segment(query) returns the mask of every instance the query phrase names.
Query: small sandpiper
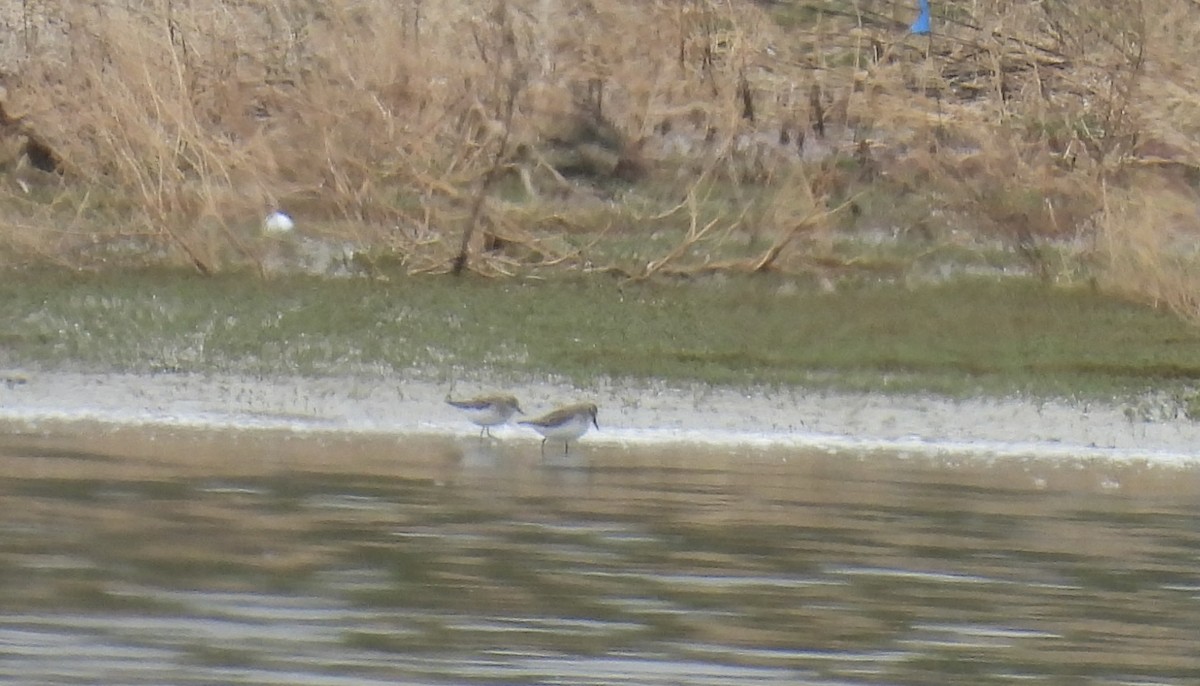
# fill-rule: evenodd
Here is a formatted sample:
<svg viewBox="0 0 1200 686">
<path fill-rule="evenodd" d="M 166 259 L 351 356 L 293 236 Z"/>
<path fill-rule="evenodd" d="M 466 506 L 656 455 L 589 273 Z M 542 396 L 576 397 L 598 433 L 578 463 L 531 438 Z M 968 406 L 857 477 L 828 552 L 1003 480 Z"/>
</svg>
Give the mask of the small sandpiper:
<svg viewBox="0 0 1200 686">
<path fill-rule="evenodd" d="M 536 430 L 544 437 L 541 446 L 543 456 L 546 441 L 552 439 L 564 441 L 564 455 L 568 454 L 570 441 L 577 439 L 586 433 L 591 425 L 599 429 L 597 417 L 598 408 L 595 404 L 581 403 L 561 407 L 540 417 L 519 422 Z"/>
<path fill-rule="evenodd" d="M 452 406 L 464 411 L 470 421 L 482 427 L 480 435 L 481 440 L 486 435 L 491 438 L 490 427 L 506 424 L 514 413 L 523 413 L 516 398 L 510 395 L 497 394 L 481 396 L 463 400 L 453 400 L 448 396 L 445 401 Z"/>
</svg>

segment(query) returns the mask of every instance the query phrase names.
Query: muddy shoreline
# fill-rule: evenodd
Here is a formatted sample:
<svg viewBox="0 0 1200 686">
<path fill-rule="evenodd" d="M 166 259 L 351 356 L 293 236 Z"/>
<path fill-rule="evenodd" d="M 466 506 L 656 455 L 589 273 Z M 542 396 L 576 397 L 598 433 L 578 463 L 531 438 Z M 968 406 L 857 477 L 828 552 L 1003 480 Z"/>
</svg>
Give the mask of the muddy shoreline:
<svg viewBox="0 0 1200 686">
<path fill-rule="evenodd" d="M 999 398 L 948 399 L 929 396 L 771 389 L 741 390 L 655 383 L 607 383 L 586 391 L 550 382 L 532 382 L 504 388 L 516 394 L 528 412 L 537 414 L 557 404 L 587 399 L 600 405 L 600 430 L 583 438 L 589 444 L 689 443 L 754 447 L 791 446 L 832 451 L 883 451 L 900 454 L 958 454 L 985 457 L 1062 457 L 1144 460 L 1168 464 L 1200 464 L 1200 424 L 1184 418 L 1132 419 L 1126 405 Z M 354 377 L 316 378 L 291 377 L 255 378 L 231 375 L 10 372 L 0 390 L 0 421 L 11 431 L 50 430 L 56 426 L 85 424 L 221 430 L 266 430 L 432 436 L 473 439 L 476 429 L 443 402 L 448 386 L 427 381 Z M 537 442 L 537 434 L 511 425 L 495 432 L 499 440 Z M 454 392 L 461 396 L 493 389 L 460 383 Z"/>
</svg>

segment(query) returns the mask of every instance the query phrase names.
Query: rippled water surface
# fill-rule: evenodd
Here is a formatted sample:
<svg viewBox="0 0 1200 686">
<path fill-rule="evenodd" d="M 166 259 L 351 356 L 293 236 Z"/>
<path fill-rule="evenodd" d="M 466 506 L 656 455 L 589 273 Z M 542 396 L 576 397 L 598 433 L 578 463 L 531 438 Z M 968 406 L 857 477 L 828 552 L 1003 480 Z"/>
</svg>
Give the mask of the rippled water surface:
<svg viewBox="0 0 1200 686">
<path fill-rule="evenodd" d="M 1200 684 L 1200 473 L 1193 469 L 1098 461 L 962 459 L 675 447 L 613 449 L 584 443 L 570 456 L 539 457 L 535 443 L 250 434 L 180 434 L 73 430 L 66 434 L 11 432 L 0 438 L 0 682 L 47 684 L 1008 684 Z"/>
</svg>

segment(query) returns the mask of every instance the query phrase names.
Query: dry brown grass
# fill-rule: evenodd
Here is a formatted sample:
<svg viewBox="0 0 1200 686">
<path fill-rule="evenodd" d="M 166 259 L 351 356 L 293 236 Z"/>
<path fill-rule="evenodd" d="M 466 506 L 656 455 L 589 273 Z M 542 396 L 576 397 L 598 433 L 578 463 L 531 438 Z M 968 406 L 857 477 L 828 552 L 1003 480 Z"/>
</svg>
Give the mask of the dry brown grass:
<svg viewBox="0 0 1200 686">
<path fill-rule="evenodd" d="M 934 241 L 951 226 L 1001 238 L 1045 272 L 1038 246 L 1055 239 L 1094 237 L 1099 280 L 1150 300 L 1185 303 L 1197 292 L 1185 279 L 1172 279 L 1196 213 L 1172 209 L 1171 220 L 1144 201 L 1147 192 L 1170 193 L 1171 208 L 1193 207 L 1200 156 L 1200 64 L 1196 38 L 1200 8 L 1188 0 L 1050 3 L 937 3 L 933 38 L 907 35 L 915 3 L 876 0 L 767 2 L 744 0 L 324 0 L 90 0 L 28 0 L 0 15 L 17 40 L 7 43 L 0 253 L 4 262 L 53 261 L 72 265 L 143 260 L 190 263 L 203 272 L 263 262 L 270 246 L 260 234 L 260 218 L 272 207 L 287 208 L 309 236 L 354 241 L 372 260 L 393 259 L 412 272 L 449 270 L 466 230 L 468 267 L 483 273 L 514 273 L 531 264 L 584 264 L 580 244 L 674 228 L 685 242 L 646 264 L 620 267 L 633 275 L 723 264 L 709 249 L 735 232 L 762 238 L 763 250 L 730 265 L 805 270 L 829 256 L 829 232 L 836 227 L 912 223 Z M 849 218 L 860 197 L 874 195 L 883 209 Z M 47 172 L 30 139 L 52 152 L 59 169 Z M 1192 290 L 1169 297 L 1145 290 L 1159 269 L 1158 289 Z M 708 215 L 685 201 L 707 198 Z"/>
</svg>

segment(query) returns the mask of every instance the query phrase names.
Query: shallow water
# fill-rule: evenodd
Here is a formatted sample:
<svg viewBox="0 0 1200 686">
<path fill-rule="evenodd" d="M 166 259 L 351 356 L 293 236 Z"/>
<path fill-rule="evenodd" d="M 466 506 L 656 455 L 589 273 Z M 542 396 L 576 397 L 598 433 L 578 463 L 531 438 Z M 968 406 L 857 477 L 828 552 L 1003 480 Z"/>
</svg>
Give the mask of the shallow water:
<svg viewBox="0 0 1200 686">
<path fill-rule="evenodd" d="M 571 455 L 539 457 L 536 444 L 437 437 L 349 437 L 237 432 L 218 433 L 74 428 L 57 433 L 19 432 L 0 436 L 0 681 L 47 684 L 1008 684 L 1191 684 L 1200 672 L 1200 470 L 1126 461 L 897 456 L 885 453 L 832 455 L 795 449 L 581 444 Z"/>
</svg>

